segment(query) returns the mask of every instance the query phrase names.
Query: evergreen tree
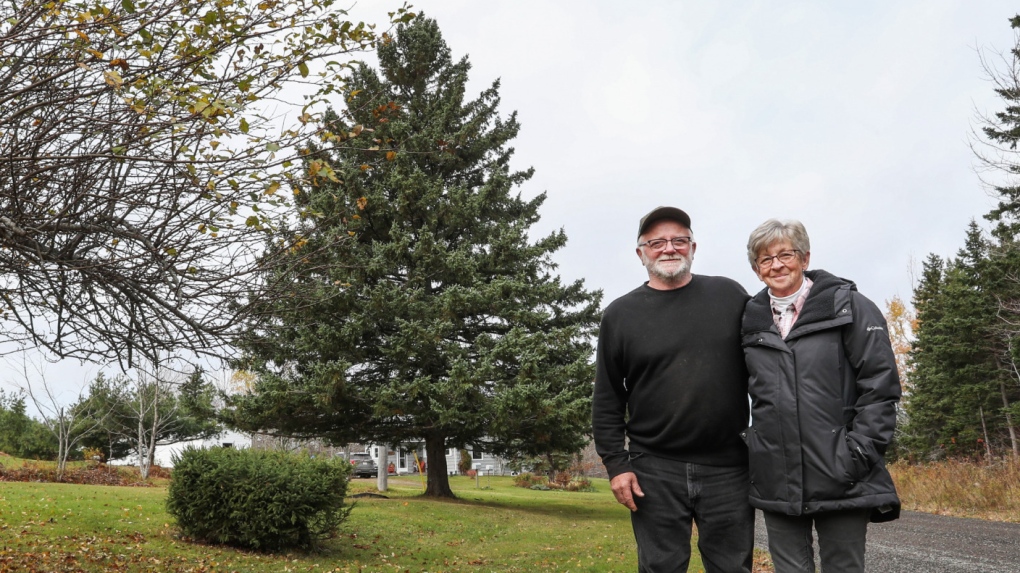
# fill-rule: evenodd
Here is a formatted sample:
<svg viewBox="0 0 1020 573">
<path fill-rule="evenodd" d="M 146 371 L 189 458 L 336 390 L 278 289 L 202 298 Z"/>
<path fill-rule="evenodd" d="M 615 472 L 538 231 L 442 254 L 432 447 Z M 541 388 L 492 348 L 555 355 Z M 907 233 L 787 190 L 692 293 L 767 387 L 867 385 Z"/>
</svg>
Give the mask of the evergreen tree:
<svg viewBox="0 0 1020 573">
<path fill-rule="evenodd" d="M 369 440 L 386 444 L 424 440 L 428 460 L 426 496 L 451 496 L 444 453 L 448 447 L 473 447 L 508 455 L 579 449 L 590 429 L 591 361 L 601 293 L 586 291 L 581 281 L 563 285 L 549 256 L 567 242 L 562 230 L 532 241 L 528 234 L 546 195 L 526 201 L 516 188 L 530 179 L 533 170 L 511 171 L 511 142 L 520 129 L 515 115 L 499 117 L 498 80 L 473 100 L 464 99 L 470 66 L 466 57 L 454 62 L 434 20 L 420 18 L 399 27 L 395 36 L 379 48 L 379 71 L 362 65 L 352 75 L 347 91 L 348 112 L 330 115 L 321 142 L 308 148 L 308 173 L 335 183 L 297 191 L 303 221 L 281 241 L 295 256 L 294 268 L 273 278 L 287 285 L 293 296 L 279 302 L 249 331 L 244 366 L 259 374 L 253 393 L 235 399 L 235 424 L 247 430 L 269 430 L 293 436 L 326 438 L 336 443 Z"/>
<path fill-rule="evenodd" d="M 993 188 L 999 199 L 998 205 L 985 217 L 996 224 L 995 234 L 999 237 L 1016 238 L 1020 232 L 1020 182 L 1016 179 L 1020 171 L 1020 162 L 1018 146 L 1020 142 L 1020 35 L 1017 35 L 1017 43 L 1010 51 L 1011 57 L 1005 60 L 1008 70 L 999 70 L 987 61 L 983 61 L 984 68 L 995 86 L 994 91 L 1002 101 L 1003 109 L 991 116 L 984 117 L 980 126 L 980 132 L 985 137 L 974 142 L 975 154 L 993 176 L 1003 178 L 993 183 Z M 1010 19 L 1011 28 L 1020 32 L 1020 14 Z"/>
<path fill-rule="evenodd" d="M 995 93 L 1001 99 L 1002 108 L 992 116 L 985 117 L 980 127 L 983 138 L 975 141 L 973 147 L 978 158 L 985 166 L 988 180 L 998 198 L 998 205 L 984 217 L 994 224 L 992 234 L 996 242 L 990 252 L 989 265 L 996 269 L 995 284 L 989 286 L 997 298 L 997 308 L 1000 320 L 996 329 L 996 350 L 1001 371 L 995 391 L 997 398 L 992 411 L 994 424 L 1009 436 L 1001 438 L 1008 442 L 1014 456 L 1020 457 L 1020 431 L 1017 427 L 1020 411 L 1020 371 L 1017 367 L 1020 362 L 1020 298 L 1020 159 L 1018 144 L 1020 137 L 1020 34 L 1008 57 L 1003 60 L 1004 70 L 983 60 L 985 69 L 995 86 Z M 1020 31 L 1020 14 L 1009 20 L 1014 31 Z"/>
<path fill-rule="evenodd" d="M 984 60 L 983 64 L 1003 105 L 1000 111 L 983 119 L 972 147 L 986 169 L 985 176 L 998 198 L 998 204 L 984 217 L 993 224 L 990 239 L 983 238 L 975 222 L 969 228 L 965 247 L 945 269 L 937 268 L 935 256 L 926 261 L 924 278 L 914 294 L 919 327 L 911 355 L 915 368 L 913 393 L 907 399 L 908 420 L 904 442 L 923 454 L 942 447 L 951 453 L 974 453 L 982 450 L 987 456 L 1006 448 L 1020 456 L 1020 438 L 1016 427 L 1020 406 L 1020 271 L 1020 158 L 1017 145 L 1020 140 L 1020 35 L 1002 71 Z M 1020 30 L 1020 15 L 1009 20 L 1014 30 Z"/>
<path fill-rule="evenodd" d="M 946 264 L 938 255 L 931 253 L 923 263 L 921 279 L 914 291 L 912 303 L 916 314 L 917 326 L 910 354 L 910 367 L 912 372 L 910 392 L 904 393 L 903 403 L 908 422 L 898 427 L 897 443 L 903 450 L 901 454 L 925 456 L 930 452 L 930 444 L 936 443 L 935 429 L 939 427 L 945 411 L 938 389 L 943 388 L 935 353 L 944 337 L 941 319 L 945 315 L 942 303 L 942 289 Z"/>
<path fill-rule="evenodd" d="M 0 388 L 0 452 L 20 458 L 46 460 L 54 460 L 57 456 L 57 443 L 55 438 L 43 424 L 27 415 L 26 400 L 24 394 L 9 394 Z"/>
<path fill-rule="evenodd" d="M 126 406 L 129 400 L 129 379 L 123 375 L 110 378 L 100 372 L 89 386 L 88 396 L 75 406 L 83 412 L 91 412 L 100 418 L 96 428 L 82 439 L 81 444 L 83 448 L 93 448 L 101 450 L 108 461 L 127 457 L 132 450 L 132 443 L 129 437 L 131 430 L 127 423 L 130 413 Z"/>
<path fill-rule="evenodd" d="M 992 438 L 999 442 L 998 437 L 1004 427 L 1000 413 L 1001 404 L 997 400 L 1001 385 L 1008 376 L 1006 365 L 1008 334 L 1000 317 L 1000 302 L 1009 291 L 1007 258 L 999 257 L 999 245 L 994 238 L 987 239 L 973 220 L 968 229 L 965 246 L 959 255 L 964 278 L 963 282 L 964 294 L 956 298 L 959 305 L 956 314 L 961 317 L 962 342 L 971 345 L 971 362 L 964 371 L 955 402 L 961 427 L 956 444 L 964 452 L 978 453 L 986 439 Z M 960 331 L 955 335 L 961 339 Z"/>
<path fill-rule="evenodd" d="M 217 418 L 216 403 L 217 393 L 212 383 L 206 377 L 205 370 L 196 366 L 177 390 L 180 423 L 176 426 L 174 439 L 181 441 L 210 438 L 219 435 L 223 429 Z"/>
<path fill-rule="evenodd" d="M 919 311 L 920 324 L 914 349 L 914 389 L 906 404 L 908 418 L 904 442 L 908 450 L 918 455 L 934 458 L 972 452 L 981 437 L 980 422 L 981 403 L 986 402 L 987 394 L 982 388 L 983 377 L 995 369 L 989 368 L 987 347 L 977 334 L 984 326 L 967 305 L 974 303 L 973 292 L 968 288 L 965 270 L 957 264 L 951 264 L 946 270 L 939 294 L 929 309 L 942 315 L 939 319 Z M 974 446 L 968 450 L 963 446 Z"/>
<path fill-rule="evenodd" d="M 914 302 L 919 324 L 911 354 L 914 369 L 912 393 L 906 399 L 908 419 L 901 441 L 908 451 L 921 456 L 966 455 L 992 452 L 992 442 L 998 447 L 1009 442 L 1010 425 L 1003 409 L 1003 400 L 1009 400 L 1008 386 L 1013 385 L 1011 351 L 1015 334 L 1002 319 L 1001 302 L 1016 286 L 1009 278 L 1010 261 L 996 242 L 986 240 L 973 221 L 968 230 L 965 248 L 943 270 L 941 260 L 933 254 L 925 263 L 922 280 L 915 292 Z"/>
</svg>

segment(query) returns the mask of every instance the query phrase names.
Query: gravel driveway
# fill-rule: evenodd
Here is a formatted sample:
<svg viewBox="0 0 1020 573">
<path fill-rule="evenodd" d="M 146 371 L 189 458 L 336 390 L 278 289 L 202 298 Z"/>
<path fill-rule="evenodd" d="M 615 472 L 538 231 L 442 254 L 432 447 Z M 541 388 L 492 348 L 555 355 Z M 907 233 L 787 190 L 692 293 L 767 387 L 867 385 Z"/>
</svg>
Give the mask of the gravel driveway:
<svg viewBox="0 0 1020 573">
<path fill-rule="evenodd" d="M 903 511 L 899 520 L 888 523 L 870 525 L 868 529 L 867 566 L 869 571 L 889 573 L 1020 573 L 1020 524 L 984 521 L 975 519 L 959 518 Z M 767 538 L 762 514 L 758 512 L 756 524 L 756 545 L 767 550 Z"/>
</svg>

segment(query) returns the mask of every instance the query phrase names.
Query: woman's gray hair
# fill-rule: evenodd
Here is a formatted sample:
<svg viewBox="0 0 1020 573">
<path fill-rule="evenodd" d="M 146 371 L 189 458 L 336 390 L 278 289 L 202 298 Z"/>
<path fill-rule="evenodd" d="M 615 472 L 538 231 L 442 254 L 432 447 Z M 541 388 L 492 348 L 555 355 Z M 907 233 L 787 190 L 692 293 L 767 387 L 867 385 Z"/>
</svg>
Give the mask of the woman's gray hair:
<svg viewBox="0 0 1020 573">
<path fill-rule="evenodd" d="M 769 219 L 757 227 L 750 235 L 747 246 L 748 260 L 753 268 L 757 268 L 756 260 L 759 254 L 778 242 L 789 241 L 795 250 L 799 251 L 801 258 L 810 251 L 810 241 L 806 229 L 800 221 L 794 220 L 781 221 L 776 219 Z"/>
</svg>

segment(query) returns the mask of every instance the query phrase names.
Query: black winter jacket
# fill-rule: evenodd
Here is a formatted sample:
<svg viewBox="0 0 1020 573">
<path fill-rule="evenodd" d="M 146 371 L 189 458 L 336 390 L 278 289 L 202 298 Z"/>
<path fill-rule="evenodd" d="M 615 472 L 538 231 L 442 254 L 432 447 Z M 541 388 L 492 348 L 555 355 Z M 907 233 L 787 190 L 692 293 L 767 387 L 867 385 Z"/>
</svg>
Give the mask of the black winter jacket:
<svg viewBox="0 0 1020 573">
<path fill-rule="evenodd" d="M 872 508 L 872 521 L 886 521 L 898 518 L 900 503 L 882 457 L 893 435 L 900 384 L 885 320 L 876 305 L 856 291 L 855 284 L 822 271 L 807 271 L 806 275 L 814 282 L 803 309 L 784 341 L 773 321 L 769 296 L 765 288 L 747 303 L 742 322 L 742 343 L 749 372 L 752 423 L 742 435 L 748 446 L 751 483 L 750 503 L 757 508 L 790 515 L 802 515 L 834 510 Z"/>
</svg>

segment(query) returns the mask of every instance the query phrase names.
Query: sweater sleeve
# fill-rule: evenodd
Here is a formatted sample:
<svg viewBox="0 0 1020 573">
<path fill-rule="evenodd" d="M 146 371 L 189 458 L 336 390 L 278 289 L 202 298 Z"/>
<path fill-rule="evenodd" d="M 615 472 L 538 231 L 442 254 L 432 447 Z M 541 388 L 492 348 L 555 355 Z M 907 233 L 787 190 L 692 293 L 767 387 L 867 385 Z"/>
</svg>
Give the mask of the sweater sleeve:
<svg viewBox="0 0 1020 573">
<path fill-rule="evenodd" d="M 600 329 L 596 360 L 596 374 L 593 401 L 593 436 L 596 450 L 602 459 L 610 479 L 617 475 L 631 471 L 628 451 L 625 449 L 627 394 L 623 372 L 622 353 L 619 343 L 614 340 L 614 332 L 611 318 L 612 314 L 608 308 L 604 315 Z"/>
<path fill-rule="evenodd" d="M 863 295 L 852 293 L 852 310 L 855 318 L 844 333 L 844 346 L 848 361 L 856 373 L 857 400 L 855 404 L 855 416 L 847 435 L 859 445 L 870 466 L 877 464 L 884 454 L 893 437 L 896 421 L 896 405 L 901 395 L 901 388 L 886 321 L 877 306 Z"/>
</svg>

